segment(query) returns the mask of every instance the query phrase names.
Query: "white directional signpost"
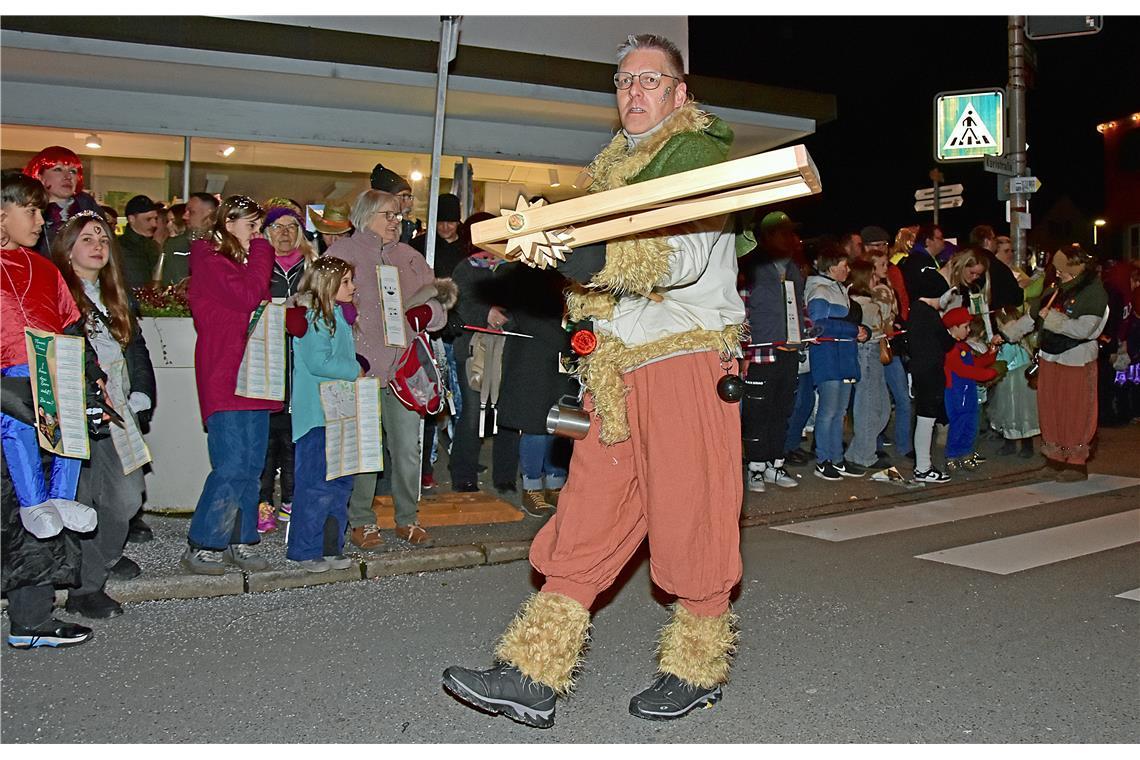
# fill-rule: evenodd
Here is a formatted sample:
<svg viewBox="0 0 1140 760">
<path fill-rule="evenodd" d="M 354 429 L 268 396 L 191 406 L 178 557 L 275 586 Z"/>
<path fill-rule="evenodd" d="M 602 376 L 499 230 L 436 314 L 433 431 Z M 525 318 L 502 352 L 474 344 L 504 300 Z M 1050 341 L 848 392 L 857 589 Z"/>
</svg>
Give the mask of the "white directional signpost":
<svg viewBox="0 0 1140 760">
<path fill-rule="evenodd" d="M 981 160 L 986 156 L 1000 156 L 1004 154 L 1005 120 L 1004 91 L 996 88 L 989 90 L 939 93 L 934 99 L 935 115 L 935 159 L 940 162 L 972 161 Z"/>
<path fill-rule="evenodd" d="M 939 224 L 939 209 L 960 208 L 964 203 L 963 193 L 965 187 L 960 184 L 942 184 L 944 177 L 939 169 L 933 169 L 929 175 L 934 184 L 931 188 L 921 188 L 915 191 L 915 201 L 914 208 L 916 212 L 921 212 L 932 211 L 934 224 Z"/>
<path fill-rule="evenodd" d="M 1030 176 L 1025 177 L 1012 177 L 1008 180 L 1009 184 L 1009 194 L 1030 194 L 1034 193 L 1041 188 L 1042 184 L 1038 178 Z"/>
</svg>

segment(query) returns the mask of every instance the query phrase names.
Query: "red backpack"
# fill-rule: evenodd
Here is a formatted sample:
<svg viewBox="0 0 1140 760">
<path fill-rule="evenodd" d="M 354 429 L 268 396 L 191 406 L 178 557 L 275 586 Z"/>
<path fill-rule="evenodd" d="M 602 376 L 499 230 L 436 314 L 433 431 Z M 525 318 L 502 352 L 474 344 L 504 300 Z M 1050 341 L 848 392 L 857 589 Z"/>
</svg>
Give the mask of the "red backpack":
<svg viewBox="0 0 1140 760">
<path fill-rule="evenodd" d="M 414 335 L 411 345 L 407 348 L 398 360 L 393 378 L 388 387 L 405 407 L 422 415 L 435 415 L 443 410 L 445 403 L 444 381 L 432 350 L 423 331 Z"/>
</svg>

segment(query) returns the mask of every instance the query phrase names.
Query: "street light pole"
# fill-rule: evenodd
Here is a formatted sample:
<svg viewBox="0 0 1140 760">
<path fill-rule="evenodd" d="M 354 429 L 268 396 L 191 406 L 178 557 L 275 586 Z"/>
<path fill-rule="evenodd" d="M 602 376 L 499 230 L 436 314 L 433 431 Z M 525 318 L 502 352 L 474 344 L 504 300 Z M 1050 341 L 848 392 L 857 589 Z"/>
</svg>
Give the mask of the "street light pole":
<svg viewBox="0 0 1140 760">
<path fill-rule="evenodd" d="M 1026 78 L 1025 57 L 1026 53 L 1025 16 L 1008 16 L 1008 59 L 1009 77 L 1007 89 L 1009 96 L 1010 146 L 1009 155 L 1012 159 L 1015 177 L 1025 176 L 1027 167 L 1026 144 Z M 1020 268 L 1024 267 L 1026 260 L 1026 235 L 1020 216 L 1026 212 L 1027 195 L 1019 193 L 1011 194 L 1011 220 L 1013 227 L 1010 232 L 1014 250 L 1015 263 Z"/>
<path fill-rule="evenodd" d="M 1093 244 L 1095 248 L 1098 244 L 1098 231 L 1100 227 L 1106 226 L 1107 221 L 1103 219 L 1096 219 L 1093 223 Z"/>
</svg>

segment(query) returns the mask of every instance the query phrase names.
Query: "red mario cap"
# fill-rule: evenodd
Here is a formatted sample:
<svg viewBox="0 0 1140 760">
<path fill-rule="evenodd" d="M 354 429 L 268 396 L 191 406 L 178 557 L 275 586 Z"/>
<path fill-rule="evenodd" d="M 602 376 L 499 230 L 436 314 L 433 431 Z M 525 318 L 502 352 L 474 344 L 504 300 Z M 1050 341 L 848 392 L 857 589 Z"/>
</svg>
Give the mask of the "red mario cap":
<svg viewBox="0 0 1140 760">
<path fill-rule="evenodd" d="M 956 307 L 947 312 L 942 318 L 942 322 L 945 327 L 949 328 L 968 323 L 972 321 L 973 317 L 965 307 Z"/>
</svg>

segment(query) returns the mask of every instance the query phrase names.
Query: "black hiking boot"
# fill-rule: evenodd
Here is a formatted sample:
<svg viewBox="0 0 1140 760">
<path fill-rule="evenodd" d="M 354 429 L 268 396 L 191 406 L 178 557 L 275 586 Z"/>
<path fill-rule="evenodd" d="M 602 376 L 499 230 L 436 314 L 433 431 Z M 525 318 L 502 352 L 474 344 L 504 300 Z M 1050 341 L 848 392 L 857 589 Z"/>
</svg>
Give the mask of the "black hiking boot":
<svg viewBox="0 0 1140 760">
<path fill-rule="evenodd" d="M 722 693 L 720 686 L 708 688 L 691 685 L 673 674 L 665 674 L 658 677 L 654 684 L 632 698 L 629 707 L 630 714 L 636 717 L 651 720 L 670 720 L 682 717 L 698 707 L 709 708 L 721 699 Z"/>
<path fill-rule="evenodd" d="M 482 671 L 455 666 L 448 667 L 444 672 L 442 682 L 445 689 L 461 701 L 495 714 L 502 714 L 514 721 L 538 728 L 550 728 L 554 723 L 556 695 L 552 688 L 527 678 L 514 666 L 504 664 Z"/>
</svg>

